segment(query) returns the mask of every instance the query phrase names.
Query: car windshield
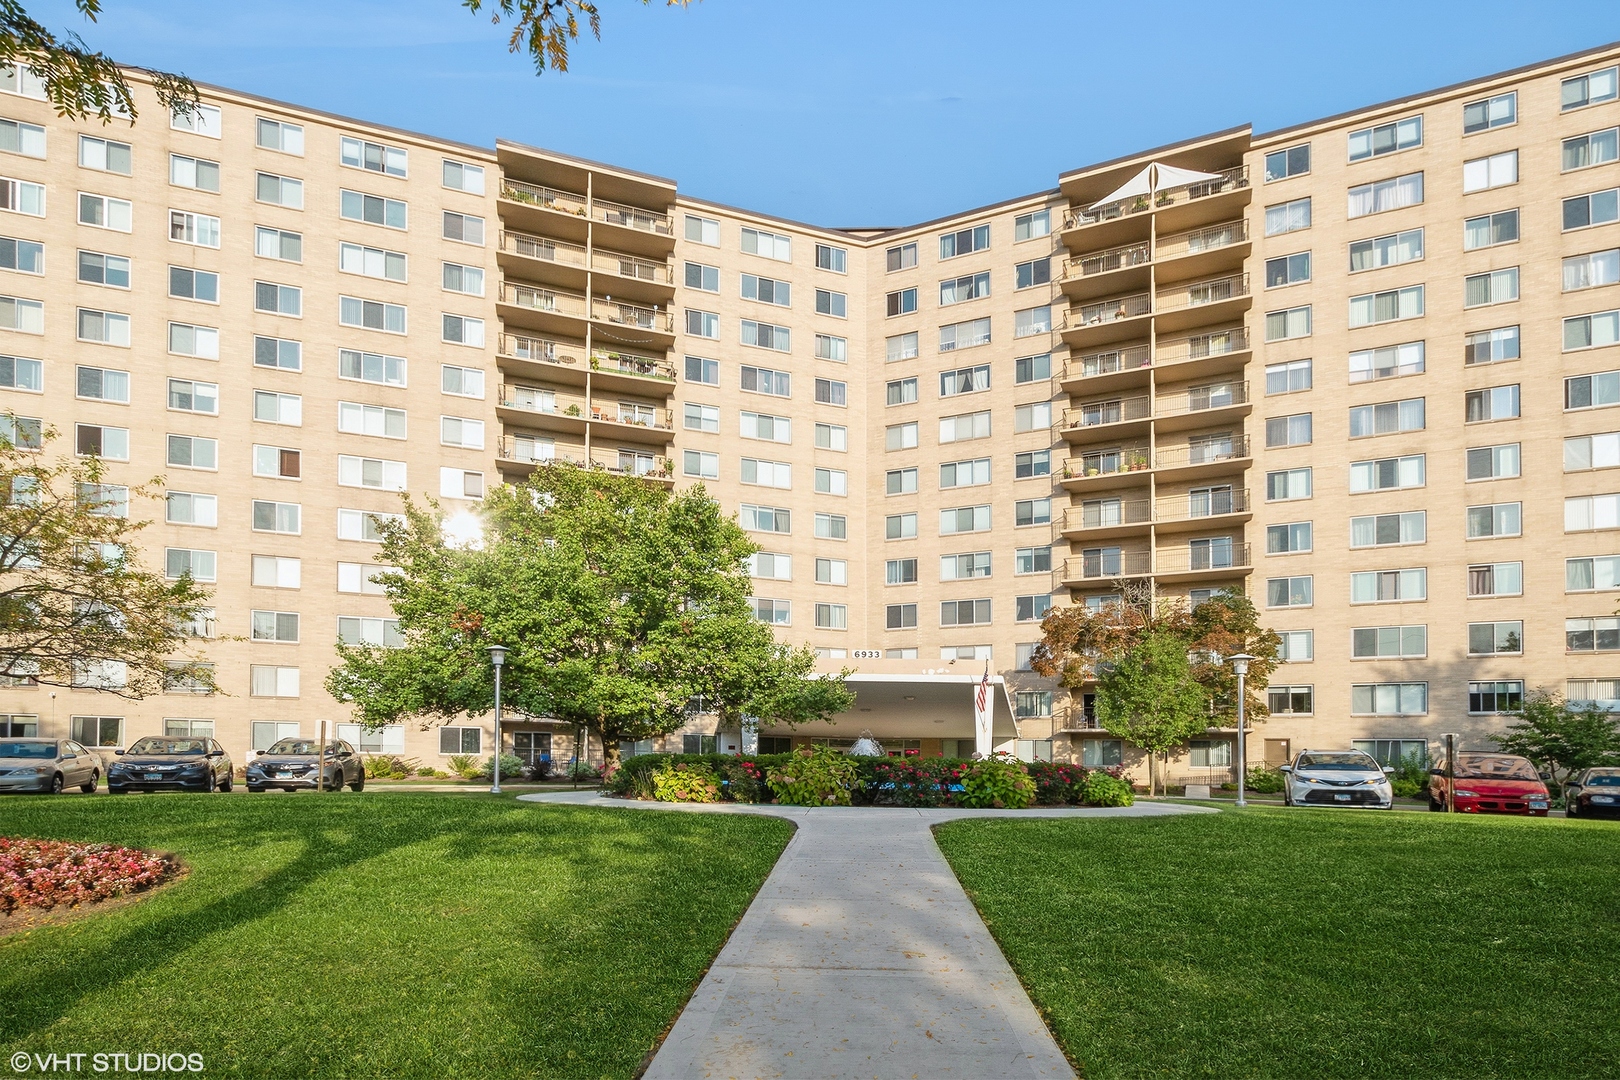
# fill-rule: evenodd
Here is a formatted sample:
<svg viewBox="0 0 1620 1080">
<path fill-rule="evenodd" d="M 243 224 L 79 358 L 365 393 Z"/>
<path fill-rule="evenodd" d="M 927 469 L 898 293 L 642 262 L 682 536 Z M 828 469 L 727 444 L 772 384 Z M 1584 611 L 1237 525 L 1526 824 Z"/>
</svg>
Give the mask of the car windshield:
<svg viewBox="0 0 1620 1080">
<path fill-rule="evenodd" d="M 1609 786 L 1620 787 L 1620 773 L 1600 773 L 1590 775 L 1586 781 L 1586 786 Z"/>
<path fill-rule="evenodd" d="M 129 748 L 128 753 L 138 755 L 148 754 L 155 755 L 198 755 L 207 753 L 206 741 L 199 739 L 145 737 L 138 740 Z"/>
<path fill-rule="evenodd" d="M 1535 781 L 1540 779 L 1531 763 L 1525 758 L 1514 756 L 1486 754 L 1459 754 L 1453 775 L 1457 778 L 1482 779 L 1504 779 Z"/>
<path fill-rule="evenodd" d="M 1301 754 L 1297 767 L 1301 769 L 1345 771 L 1379 771 L 1380 767 L 1375 760 L 1368 755 L 1357 751 L 1325 752 Z"/>
<path fill-rule="evenodd" d="M 280 740 L 273 744 L 265 753 L 275 755 L 307 755 L 312 756 L 318 753 L 319 744 L 313 740 L 293 739 L 289 738 Z"/>
<path fill-rule="evenodd" d="M 56 759 L 57 755 L 57 744 L 53 742 L 0 742 L 0 758 Z"/>
</svg>

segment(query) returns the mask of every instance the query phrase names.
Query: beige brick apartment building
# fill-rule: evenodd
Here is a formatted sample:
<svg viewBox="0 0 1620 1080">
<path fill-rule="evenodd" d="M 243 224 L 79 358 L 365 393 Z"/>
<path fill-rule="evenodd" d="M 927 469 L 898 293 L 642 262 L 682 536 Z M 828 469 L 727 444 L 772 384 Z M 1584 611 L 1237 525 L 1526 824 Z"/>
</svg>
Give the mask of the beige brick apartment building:
<svg viewBox="0 0 1620 1080">
<path fill-rule="evenodd" d="M 1529 687 L 1620 703 L 1620 348 L 1620 45 L 1258 136 L 1243 127 L 1063 174 L 1055 189 L 902 229 L 829 230 L 701 201 L 663 179 L 501 141 L 491 152 L 208 87 L 200 114 L 170 123 L 145 92 L 136 126 L 58 120 L 26 71 L 0 86 L 0 396 L 22 441 L 54 425 L 63 451 L 99 452 L 118 486 L 164 474 L 167 498 L 131 505 L 151 557 L 216 589 L 215 618 L 198 625 L 225 695 L 174 692 L 134 703 L 90 688 L 3 687 L 4 728 L 118 747 L 145 733 L 213 731 L 240 759 L 281 735 L 349 721 L 322 687 L 337 639 L 391 641 L 390 610 L 371 582 L 376 517 L 398 511 L 398 491 L 437 496 L 467 525 L 484 490 L 553 457 L 710 489 L 758 543 L 756 610 L 784 636 L 856 669 L 857 711 L 809 737 L 842 739 L 867 726 L 894 747 L 935 754 L 972 748 L 972 690 L 987 665 L 996 679 L 994 743 L 1027 756 L 1129 764 L 1133 755 L 1092 723 L 1088 707 L 1025 670 L 1049 604 L 1104 603 L 1130 580 L 1196 601 L 1221 587 L 1246 588 L 1288 649 L 1252 758 L 1353 741 L 1385 757 L 1425 749 L 1445 730 L 1478 740 Z M 403 751 L 427 762 L 490 749 L 487 719 L 437 731 L 335 729 L 367 749 Z M 522 717 L 503 742 L 528 758 L 572 752 L 566 730 Z M 1211 732 L 1175 769 L 1218 779 L 1231 763 L 1230 732 Z M 702 716 L 670 748 L 743 745 Z"/>
</svg>

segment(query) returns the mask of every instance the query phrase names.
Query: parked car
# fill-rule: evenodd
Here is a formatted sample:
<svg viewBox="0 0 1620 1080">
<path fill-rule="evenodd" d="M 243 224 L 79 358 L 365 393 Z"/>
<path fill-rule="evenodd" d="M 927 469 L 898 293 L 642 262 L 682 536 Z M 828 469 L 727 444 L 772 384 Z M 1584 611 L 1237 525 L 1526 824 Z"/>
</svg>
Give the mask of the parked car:
<svg viewBox="0 0 1620 1080">
<path fill-rule="evenodd" d="M 1452 810 L 1470 813 L 1499 813 L 1546 816 L 1550 803 L 1549 792 L 1532 763 L 1524 757 L 1494 752 L 1461 751 L 1456 754 L 1452 777 L 1448 779 L 1445 765 L 1432 769 L 1428 794 L 1429 808 L 1434 811 Z"/>
<path fill-rule="evenodd" d="M 1331 805 L 1372 807 L 1389 809 L 1394 801 L 1390 778 L 1393 769 L 1380 765 L 1370 754 L 1357 750 L 1302 750 L 1291 764 L 1279 768 L 1284 775 L 1284 800 L 1287 805 Z"/>
<path fill-rule="evenodd" d="M 61 793 L 67 786 L 76 786 L 85 793 L 95 793 L 101 776 L 101 761 L 95 754 L 75 741 L 28 737 L 0 739 L 0 791 L 48 793 Z"/>
<path fill-rule="evenodd" d="M 212 738 L 147 736 L 139 739 L 127 749 L 116 751 L 117 758 L 109 765 L 107 774 L 108 790 L 115 795 L 132 791 L 191 790 L 206 792 L 232 790 L 234 766 L 221 745 Z"/>
<path fill-rule="evenodd" d="M 319 740 L 288 738 L 277 741 L 247 766 L 246 782 L 249 792 L 261 792 L 268 788 L 279 788 L 290 791 L 321 788 L 337 791 L 346 784 L 353 791 L 363 791 L 365 778 L 364 763 L 352 745 L 343 740 L 330 740 L 325 745 L 324 762 Z"/>
<path fill-rule="evenodd" d="M 1564 783 L 1565 813 L 1567 817 L 1587 817 L 1620 816 L 1620 768 L 1612 767 L 1587 768 Z"/>
</svg>

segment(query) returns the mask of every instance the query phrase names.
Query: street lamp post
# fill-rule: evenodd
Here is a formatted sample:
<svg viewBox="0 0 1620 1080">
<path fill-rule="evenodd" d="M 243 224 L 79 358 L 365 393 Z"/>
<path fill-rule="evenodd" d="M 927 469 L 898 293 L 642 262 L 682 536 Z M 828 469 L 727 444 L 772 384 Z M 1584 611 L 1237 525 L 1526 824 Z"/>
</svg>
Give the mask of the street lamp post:
<svg viewBox="0 0 1620 1080">
<path fill-rule="evenodd" d="M 508 650 L 504 646 L 492 645 L 488 649 L 494 672 L 494 755 L 492 761 L 492 779 L 491 794 L 500 794 L 501 728 L 502 690 L 502 671 Z"/>
<path fill-rule="evenodd" d="M 1237 714 L 1237 795 L 1235 805 L 1242 808 L 1247 805 L 1245 795 L 1246 771 L 1246 743 L 1245 738 L 1246 716 L 1246 697 L 1245 680 L 1249 665 L 1257 657 L 1244 653 L 1238 653 L 1228 657 L 1237 678 L 1238 709 Z"/>
</svg>

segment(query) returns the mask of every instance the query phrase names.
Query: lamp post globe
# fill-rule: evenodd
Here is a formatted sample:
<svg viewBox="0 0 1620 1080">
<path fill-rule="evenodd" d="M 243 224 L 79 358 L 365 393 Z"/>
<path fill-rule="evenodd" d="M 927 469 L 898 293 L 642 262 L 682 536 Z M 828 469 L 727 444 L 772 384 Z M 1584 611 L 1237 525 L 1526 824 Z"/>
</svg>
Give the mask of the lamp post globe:
<svg viewBox="0 0 1620 1080">
<path fill-rule="evenodd" d="M 501 727 L 502 711 L 502 673 L 508 650 L 502 645 L 491 645 L 487 649 L 494 672 L 494 742 L 492 762 L 492 775 L 491 794 L 500 794 Z"/>
<path fill-rule="evenodd" d="M 1250 662 L 1258 658 L 1253 655 L 1239 652 L 1226 658 L 1232 666 L 1237 679 L 1238 710 L 1237 715 L 1237 794 L 1235 805 L 1239 807 L 1246 806 L 1245 788 L 1246 780 L 1246 742 L 1245 738 L 1246 718 L 1246 693 L 1245 682 Z"/>
</svg>

